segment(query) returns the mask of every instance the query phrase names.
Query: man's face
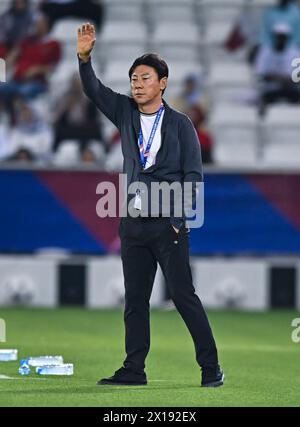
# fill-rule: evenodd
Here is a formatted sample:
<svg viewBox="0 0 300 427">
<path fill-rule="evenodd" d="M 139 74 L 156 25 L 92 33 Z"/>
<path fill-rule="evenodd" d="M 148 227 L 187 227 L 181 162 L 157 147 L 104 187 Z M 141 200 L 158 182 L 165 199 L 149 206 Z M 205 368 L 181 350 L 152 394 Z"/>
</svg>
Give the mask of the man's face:
<svg viewBox="0 0 300 427">
<path fill-rule="evenodd" d="M 196 81 L 193 79 L 187 79 L 185 82 L 185 88 L 184 92 L 187 94 L 190 94 L 191 93 L 196 89 L 197 85 Z"/>
<path fill-rule="evenodd" d="M 145 65 L 140 65 L 135 68 L 131 77 L 131 89 L 132 95 L 137 104 L 141 105 L 145 105 L 157 98 L 161 97 L 162 90 L 166 88 L 167 82 L 167 78 L 165 77 L 159 80 L 157 73 L 155 69 L 149 66 Z"/>
<path fill-rule="evenodd" d="M 45 16 L 41 16 L 36 20 L 35 35 L 38 37 L 42 37 L 48 34 L 49 30 L 49 27 L 47 18 Z"/>
<path fill-rule="evenodd" d="M 21 13 L 25 11 L 27 9 L 26 2 L 23 0 L 16 0 L 12 3 L 14 11 Z"/>
<path fill-rule="evenodd" d="M 275 50 L 279 52 L 283 52 L 286 47 L 288 42 L 289 37 L 287 34 L 277 33 L 276 35 L 276 32 L 273 36 L 273 45 Z"/>
</svg>

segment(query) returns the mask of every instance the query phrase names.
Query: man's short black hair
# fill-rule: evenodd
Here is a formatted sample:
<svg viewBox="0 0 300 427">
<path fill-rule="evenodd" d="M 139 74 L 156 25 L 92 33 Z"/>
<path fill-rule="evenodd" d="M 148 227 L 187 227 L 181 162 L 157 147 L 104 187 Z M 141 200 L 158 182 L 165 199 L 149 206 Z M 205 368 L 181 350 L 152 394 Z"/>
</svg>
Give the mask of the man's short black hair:
<svg viewBox="0 0 300 427">
<path fill-rule="evenodd" d="M 154 68 L 158 76 L 159 81 L 160 80 L 164 77 L 168 78 L 169 74 L 169 70 L 167 64 L 161 56 L 155 53 L 147 53 L 136 59 L 133 63 L 129 70 L 129 78 L 131 79 L 133 73 L 136 67 L 140 65 L 146 65 L 151 67 Z M 164 93 L 164 89 L 163 92 L 161 93 Z"/>
</svg>

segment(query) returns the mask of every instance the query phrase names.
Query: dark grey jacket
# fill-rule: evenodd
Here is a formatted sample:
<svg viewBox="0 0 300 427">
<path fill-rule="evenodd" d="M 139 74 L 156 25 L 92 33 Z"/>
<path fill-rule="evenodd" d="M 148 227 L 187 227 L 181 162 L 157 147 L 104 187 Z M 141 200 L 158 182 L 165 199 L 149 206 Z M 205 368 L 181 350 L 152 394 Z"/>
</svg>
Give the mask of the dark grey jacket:
<svg viewBox="0 0 300 427">
<path fill-rule="evenodd" d="M 155 164 L 144 170 L 141 164 L 138 145 L 138 136 L 140 128 L 140 114 L 136 102 L 128 96 L 119 94 L 104 85 L 96 77 L 90 61 L 85 63 L 79 59 L 79 69 L 84 92 L 99 109 L 120 131 L 124 159 L 123 168 L 123 173 L 127 174 L 128 184 L 139 181 L 145 183 L 150 190 L 151 182 L 166 182 L 170 183 L 177 182 L 190 182 L 194 184 L 203 181 L 201 154 L 198 137 L 191 121 L 187 116 L 171 108 L 164 101 L 165 109 L 161 130 L 161 146 L 157 154 Z M 184 224 L 184 216 L 178 218 L 171 214 L 170 223 L 179 228 Z M 128 196 L 128 203 L 131 197 Z M 193 198 L 197 195 L 193 194 Z"/>
</svg>

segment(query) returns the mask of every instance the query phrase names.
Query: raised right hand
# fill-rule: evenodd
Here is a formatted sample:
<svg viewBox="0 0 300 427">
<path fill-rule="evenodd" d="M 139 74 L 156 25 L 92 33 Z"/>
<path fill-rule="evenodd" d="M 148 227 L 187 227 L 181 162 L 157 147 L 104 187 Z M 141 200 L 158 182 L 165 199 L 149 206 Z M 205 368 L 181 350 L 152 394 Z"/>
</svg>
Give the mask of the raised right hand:
<svg viewBox="0 0 300 427">
<path fill-rule="evenodd" d="M 96 34 L 94 25 L 87 23 L 78 28 L 77 39 L 77 53 L 81 59 L 86 63 L 89 59 L 90 55 L 92 51 L 96 41 Z"/>
</svg>

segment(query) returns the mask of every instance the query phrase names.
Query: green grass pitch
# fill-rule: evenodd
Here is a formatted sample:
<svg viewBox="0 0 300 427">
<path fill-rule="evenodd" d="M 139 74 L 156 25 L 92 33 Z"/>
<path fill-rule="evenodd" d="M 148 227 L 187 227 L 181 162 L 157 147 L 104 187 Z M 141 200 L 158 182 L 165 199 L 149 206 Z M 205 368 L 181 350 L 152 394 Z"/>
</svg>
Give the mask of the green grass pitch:
<svg viewBox="0 0 300 427">
<path fill-rule="evenodd" d="M 76 308 L 67 308 L 51 310 L 41 309 L 0 309 L 0 317 L 7 322 L 7 343 L 0 343 L 0 348 L 18 348 L 20 358 L 32 355 L 63 355 L 66 362 L 74 362 L 75 372 L 73 377 L 42 377 L 35 374 L 25 377 L 18 375 L 18 362 L 0 362 L 0 377 L 7 376 L 12 379 L 0 379 L 0 406 L 98 406 L 102 407 L 179 406 L 300 406 L 300 343 L 294 343 L 291 339 L 291 320 L 300 317 L 300 313 L 289 311 L 276 311 L 265 313 L 258 313 L 227 311 L 209 311 L 208 315 L 218 344 L 220 360 L 226 376 L 225 386 L 214 389 L 200 388 L 200 371 L 195 361 L 193 343 L 183 322 L 177 312 L 153 310 L 151 314 L 151 349 L 147 359 L 148 386 L 138 387 L 127 387 L 97 386 L 95 381 L 104 376 L 109 376 L 121 366 L 124 356 L 124 338 L 123 315 L 121 310 L 88 310 Z"/>
</svg>

